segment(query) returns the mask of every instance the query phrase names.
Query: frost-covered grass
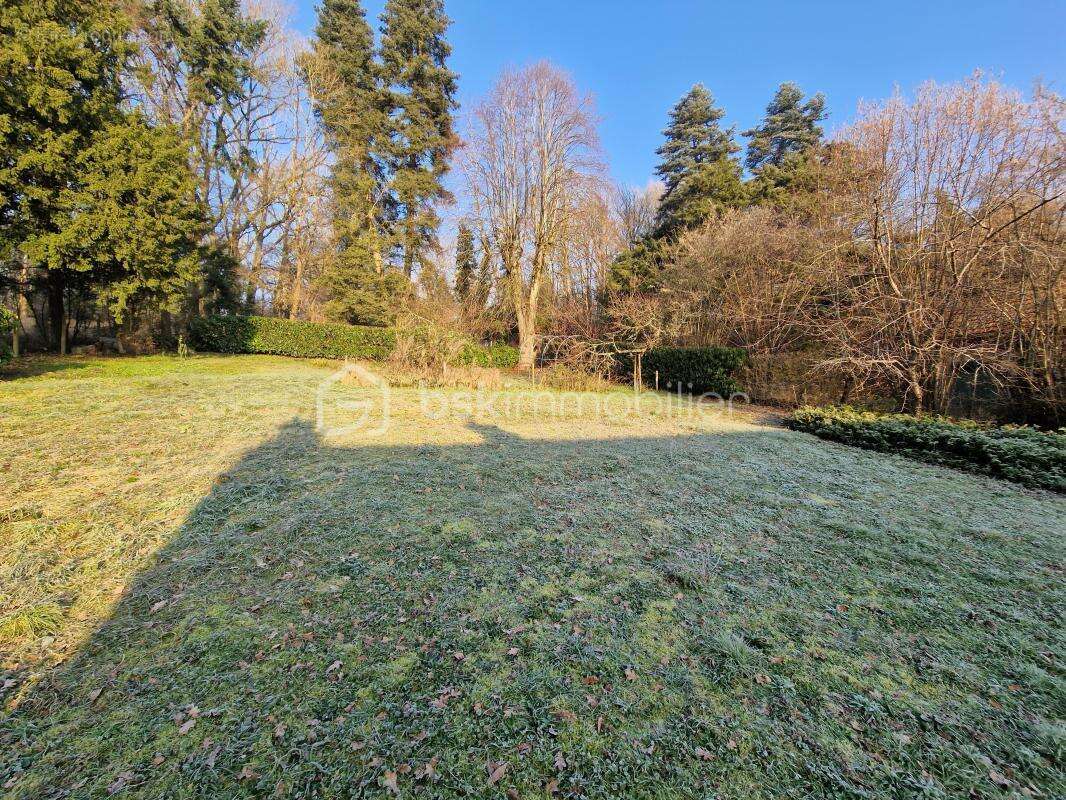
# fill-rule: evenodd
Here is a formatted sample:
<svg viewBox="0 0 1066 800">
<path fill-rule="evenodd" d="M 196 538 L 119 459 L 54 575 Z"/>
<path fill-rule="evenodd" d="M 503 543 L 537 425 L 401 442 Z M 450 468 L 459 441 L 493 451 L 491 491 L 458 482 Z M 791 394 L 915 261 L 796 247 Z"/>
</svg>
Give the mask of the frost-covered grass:
<svg viewBox="0 0 1066 800">
<path fill-rule="evenodd" d="M 824 442 L 799 433 L 716 416 L 675 419 L 657 412 L 490 415 L 486 410 L 428 419 L 413 388 L 394 391 L 388 433 L 324 438 L 315 432 L 314 391 L 331 366 L 269 357 L 34 361 L 0 380 L 0 687 L 0 795 L 21 798 L 76 797 L 472 797 L 929 797 L 1064 796 L 1066 751 L 1064 646 L 1066 498 L 1005 483 Z M 341 400 L 373 399 L 373 390 L 338 384 Z"/>
</svg>

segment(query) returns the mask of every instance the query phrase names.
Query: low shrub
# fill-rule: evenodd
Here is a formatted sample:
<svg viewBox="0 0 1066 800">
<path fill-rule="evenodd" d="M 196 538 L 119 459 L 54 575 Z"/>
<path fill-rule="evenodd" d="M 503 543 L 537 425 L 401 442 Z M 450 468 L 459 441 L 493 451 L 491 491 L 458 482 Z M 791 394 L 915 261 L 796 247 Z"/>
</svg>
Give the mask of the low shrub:
<svg viewBox="0 0 1066 800">
<path fill-rule="evenodd" d="M 740 390 L 733 376 L 745 362 L 745 354 L 741 349 L 721 347 L 686 348 L 661 347 L 652 349 L 645 353 L 642 359 L 642 372 L 644 384 L 654 384 L 655 372 L 659 372 L 659 388 L 677 392 L 679 386 L 682 393 L 699 395 L 713 393 L 726 398 Z"/>
<path fill-rule="evenodd" d="M 795 411 L 787 421 L 788 427 L 834 441 L 884 452 L 892 452 L 929 463 L 947 466 L 1017 482 L 1027 486 L 1066 492 L 1066 432 L 1044 432 L 1028 427 L 983 427 L 971 422 L 956 422 L 940 417 L 914 417 L 909 415 L 866 412 L 847 407 L 814 408 L 805 407 Z"/>
<path fill-rule="evenodd" d="M 358 358 L 383 361 L 392 351 L 396 342 L 396 334 L 392 329 L 327 323 L 318 323 L 269 317 L 228 315 L 194 319 L 190 326 L 191 343 L 198 350 L 222 353 L 253 353 L 327 359 Z"/>
<path fill-rule="evenodd" d="M 504 369 L 512 369 L 517 365 L 519 358 L 519 349 L 513 346 L 500 343 L 495 343 L 488 345 L 466 344 L 459 355 L 459 363 L 468 366 Z"/>
<path fill-rule="evenodd" d="M 327 359 L 356 358 L 381 361 L 389 358 L 401 366 L 426 369 L 436 366 L 455 365 L 510 369 L 518 362 L 518 349 L 505 344 L 478 345 L 455 332 L 434 326 L 420 326 L 401 330 L 334 323 L 318 323 L 269 317 L 228 315 L 194 319 L 190 325 L 190 342 L 196 350 L 223 353 L 254 353 Z"/>
<path fill-rule="evenodd" d="M 11 360 L 12 356 L 11 341 L 11 335 L 18 323 L 15 313 L 6 308 L 0 306 L 0 366 Z"/>
</svg>

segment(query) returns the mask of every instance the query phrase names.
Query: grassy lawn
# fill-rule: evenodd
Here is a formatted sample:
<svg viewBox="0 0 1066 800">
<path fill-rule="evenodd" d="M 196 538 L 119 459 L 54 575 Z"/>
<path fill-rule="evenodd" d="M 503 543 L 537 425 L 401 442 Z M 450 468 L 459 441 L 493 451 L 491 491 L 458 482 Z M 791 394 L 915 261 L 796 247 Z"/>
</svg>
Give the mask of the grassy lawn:
<svg viewBox="0 0 1066 800">
<path fill-rule="evenodd" d="M 530 412 L 426 414 L 415 388 L 393 391 L 386 434 L 318 434 L 314 396 L 330 365 L 263 357 L 36 361 L 0 381 L 0 795 L 7 797 L 544 797 L 752 798 L 769 797 L 1062 797 L 1066 793 L 1065 498 L 1001 482 L 842 446 L 736 418 L 569 408 L 548 418 Z M 375 390 L 342 384 L 330 400 L 372 398 Z"/>
</svg>

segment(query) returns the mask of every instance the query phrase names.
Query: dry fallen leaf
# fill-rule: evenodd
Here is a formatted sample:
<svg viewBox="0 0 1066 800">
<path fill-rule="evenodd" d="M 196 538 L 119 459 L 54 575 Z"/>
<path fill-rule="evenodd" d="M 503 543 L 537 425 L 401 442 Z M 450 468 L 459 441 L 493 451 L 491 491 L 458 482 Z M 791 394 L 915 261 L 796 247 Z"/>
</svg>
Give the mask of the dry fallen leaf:
<svg viewBox="0 0 1066 800">
<path fill-rule="evenodd" d="M 497 764 L 490 762 L 487 765 L 489 773 L 489 777 L 488 782 L 490 786 L 496 784 L 503 776 L 506 771 L 508 766 L 507 762 L 501 762 Z"/>
<path fill-rule="evenodd" d="M 567 764 L 566 760 L 561 752 L 557 752 L 554 759 L 554 765 L 556 769 L 561 771 L 566 768 Z"/>
<path fill-rule="evenodd" d="M 253 780 L 259 777 L 258 773 L 254 769 L 251 765 L 245 764 L 238 776 L 238 780 Z"/>
<path fill-rule="evenodd" d="M 713 760 L 714 756 L 710 751 L 702 747 L 695 747 L 695 754 L 702 759 L 708 761 Z"/>
<path fill-rule="evenodd" d="M 125 771 L 118 774 L 115 779 L 107 788 L 108 794 L 114 794 L 125 788 L 129 782 L 135 778 L 135 774 L 131 771 Z"/>
<path fill-rule="evenodd" d="M 381 779 L 382 785 L 393 793 L 398 796 L 400 793 L 397 782 L 397 773 L 394 771 L 385 771 Z"/>
<path fill-rule="evenodd" d="M 166 606 L 168 601 L 166 600 L 161 600 L 152 605 L 149 611 L 150 614 L 154 614 Z"/>
<path fill-rule="evenodd" d="M 635 670 L 631 668 L 627 667 L 625 670 L 625 676 L 627 680 L 632 681 L 637 680 L 637 674 Z"/>
<path fill-rule="evenodd" d="M 195 725 L 197 720 L 194 718 L 190 718 L 180 726 L 178 730 L 179 734 L 183 735 L 189 732 Z"/>
</svg>

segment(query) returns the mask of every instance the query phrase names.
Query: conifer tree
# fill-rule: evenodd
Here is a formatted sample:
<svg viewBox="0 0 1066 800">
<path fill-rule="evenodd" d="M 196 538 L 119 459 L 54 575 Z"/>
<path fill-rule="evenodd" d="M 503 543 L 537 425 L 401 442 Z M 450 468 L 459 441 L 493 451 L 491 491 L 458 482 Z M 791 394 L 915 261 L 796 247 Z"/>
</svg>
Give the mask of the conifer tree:
<svg viewBox="0 0 1066 800">
<path fill-rule="evenodd" d="M 754 173 L 750 184 L 753 200 L 760 203 L 794 206 L 813 190 L 817 182 L 817 153 L 822 141 L 823 131 L 818 123 L 827 118 L 824 96 L 819 93 L 804 102 L 803 92 L 794 82 L 782 83 L 767 108 L 765 118 L 760 125 L 742 133 L 749 139 L 745 164 Z"/>
<path fill-rule="evenodd" d="M 743 136 L 750 139 L 745 162 L 746 167 L 756 173 L 766 165 L 781 167 L 790 155 L 801 154 L 821 141 L 824 132 L 818 123 L 826 119 L 824 95 L 818 93 L 804 103 L 802 90 L 793 81 L 781 84 L 767 108 L 765 117 L 761 125 L 743 132 Z"/>
<path fill-rule="evenodd" d="M 188 143 L 172 129 L 152 126 L 137 112 L 124 108 L 120 76 L 133 52 L 128 23 L 110 3 L 94 4 L 73 0 L 14 0 L 0 6 L 0 124 L 0 249 L 6 261 L 23 260 L 39 277 L 37 287 L 46 293 L 51 344 L 62 352 L 66 348 L 67 300 L 73 293 L 94 295 L 108 301 L 119 318 L 132 302 L 149 301 L 172 306 L 195 273 L 203 216 L 194 194 L 195 183 L 188 166 Z"/>
<path fill-rule="evenodd" d="M 434 243 L 439 220 L 433 204 L 448 197 L 442 182 L 447 169 L 447 157 L 454 143 L 452 112 L 455 108 L 456 74 L 446 66 L 451 49 L 444 37 L 450 21 L 445 14 L 443 0 L 388 0 L 382 18 L 381 63 L 384 86 L 388 93 L 390 132 L 388 155 L 391 177 L 390 186 L 397 214 L 396 226 L 393 238 L 404 271 L 409 278 L 422 265 Z"/>
<path fill-rule="evenodd" d="M 381 73 L 375 61 L 373 34 L 359 0 L 326 0 L 320 8 L 313 53 L 305 64 L 318 116 L 335 157 L 330 178 L 336 251 L 324 266 L 319 286 L 327 293 L 326 311 L 332 318 L 358 324 L 389 324 L 396 299 L 409 289 L 408 282 L 391 273 L 384 262 L 385 234 L 393 213 L 387 183 L 388 124 L 387 96 L 382 88 Z"/>
<path fill-rule="evenodd" d="M 64 216 L 62 196 L 66 188 L 77 183 L 77 159 L 101 129 L 119 116 L 120 68 L 128 52 L 123 23 L 106 5 L 71 0 L 10 0 L 0 4 L 0 121 L 0 239 L 7 258 L 34 237 L 52 234 L 61 228 Z M 46 271 L 43 288 L 47 296 L 51 343 L 61 351 L 65 350 L 65 299 L 72 276 L 63 265 L 56 263 Z"/>
<path fill-rule="evenodd" d="M 455 293 L 461 302 L 467 301 L 475 287 L 477 264 L 475 255 L 473 235 L 470 229 L 464 224 L 459 225 L 456 244 L 456 252 Z"/>
<path fill-rule="evenodd" d="M 664 132 L 667 141 L 656 151 L 662 160 L 656 171 L 666 186 L 657 214 L 656 235 L 660 237 L 697 225 L 720 209 L 744 205 L 745 195 L 740 166 L 732 156 L 740 149 L 733 140 L 733 129 L 722 129 L 720 123 L 725 113 L 715 106 L 711 95 L 703 85 L 697 83 L 670 112 L 670 124 Z"/>
</svg>

